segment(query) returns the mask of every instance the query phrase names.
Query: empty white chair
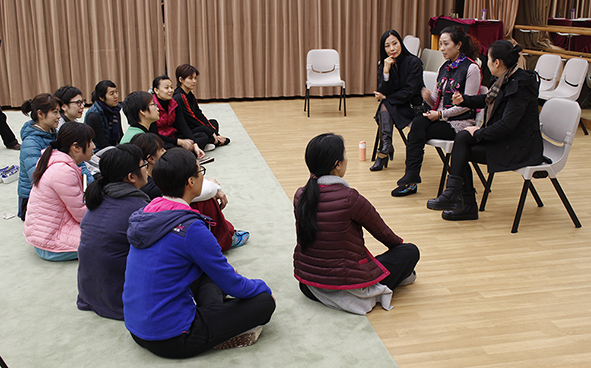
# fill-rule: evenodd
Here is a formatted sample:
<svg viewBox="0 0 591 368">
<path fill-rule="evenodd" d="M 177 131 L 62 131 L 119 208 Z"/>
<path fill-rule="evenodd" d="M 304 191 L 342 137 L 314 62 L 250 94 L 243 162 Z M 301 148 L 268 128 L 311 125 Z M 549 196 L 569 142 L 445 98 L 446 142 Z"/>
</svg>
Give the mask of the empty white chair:
<svg viewBox="0 0 591 368">
<path fill-rule="evenodd" d="M 410 52 L 414 55 L 418 57 L 420 56 L 420 39 L 416 37 L 411 35 L 406 35 L 403 41 L 403 42 L 405 46 L 408 50 Z"/>
<path fill-rule="evenodd" d="M 339 101 L 339 112 L 341 109 L 341 100 L 343 103 L 345 117 L 346 115 L 346 106 L 345 83 L 341 78 L 340 71 L 339 55 L 337 51 L 333 49 L 313 49 L 308 52 L 307 57 L 307 71 L 306 92 L 304 110 L 308 112 L 308 118 L 310 115 L 310 95 L 309 91 L 310 87 L 341 87 L 341 91 Z"/>
<path fill-rule="evenodd" d="M 515 170 L 523 176 L 524 181 L 511 232 L 516 233 L 518 229 L 528 190 L 531 192 L 539 208 L 544 206 L 531 181 L 534 177 L 542 178 L 544 173 L 549 177 L 555 189 L 573 222 L 577 229 L 582 226 L 559 183 L 556 177 L 557 173 L 563 169 L 566 163 L 580 118 L 581 110 L 577 102 L 560 98 L 552 98 L 545 103 L 540 114 L 540 124 L 542 133 L 544 149 L 543 154 L 551 162 L 533 166 L 528 166 Z M 479 211 L 484 210 L 494 174 L 490 173 Z"/>
<path fill-rule="evenodd" d="M 540 85 L 539 90 L 540 92 L 544 91 L 553 90 L 556 86 L 556 82 L 557 82 L 562 64 L 562 60 L 560 56 L 556 54 L 542 54 L 538 60 L 535 67 L 535 71 L 539 74 L 540 78 Z"/>
<path fill-rule="evenodd" d="M 539 97 L 540 99 L 547 100 L 554 97 L 564 98 L 575 101 L 578 99 L 588 70 L 588 63 L 585 59 L 579 58 L 572 58 L 567 61 L 561 76 L 558 86 L 553 90 L 540 92 Z"/>
<path fill-rule="evenodd" d="M 437 72 L 439 68 L 446 60 L 443 55 L 439 50 L 434 50 L 426 48 L 422 51 L 421 57 L 420 57 L 423 64 L 423 71 L 430 71 Z"/>
</svg>

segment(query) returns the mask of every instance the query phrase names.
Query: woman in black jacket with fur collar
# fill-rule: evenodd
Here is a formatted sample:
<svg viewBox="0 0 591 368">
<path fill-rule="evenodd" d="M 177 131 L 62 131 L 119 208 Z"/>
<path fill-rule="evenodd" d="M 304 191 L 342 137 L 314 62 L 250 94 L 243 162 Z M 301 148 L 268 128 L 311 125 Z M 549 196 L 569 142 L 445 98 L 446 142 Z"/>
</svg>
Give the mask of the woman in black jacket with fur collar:
<svg viewBox="0 0 591 368">
<path fill-rule="evenodd" d="M 479 218 L 469 161 L 487 164 L 489 173 L 513 170 L 526 166 L 537 165 L 543 162 L 543 144 L 539 125 L 538 98 L 539 79 L 537 73 L 521 69 L 516 65 L 522 46 L 515 46 L 509 41 L 502 40 L 493 42 L 489 49 L 488 65 L 492 75 L 497 78 L 487 95 L 465 96 L 455 92 L 453 99 L 454 104 L 474 108 L 485 108 L 485 122 L 483 127 L 468 127 L 456 135 L 446 189 L 438 198 L 429 200 L 427 204 L 428 209 L 444 210 L 442 217 L 448 220 L 471 220 Z"/>
</svg>

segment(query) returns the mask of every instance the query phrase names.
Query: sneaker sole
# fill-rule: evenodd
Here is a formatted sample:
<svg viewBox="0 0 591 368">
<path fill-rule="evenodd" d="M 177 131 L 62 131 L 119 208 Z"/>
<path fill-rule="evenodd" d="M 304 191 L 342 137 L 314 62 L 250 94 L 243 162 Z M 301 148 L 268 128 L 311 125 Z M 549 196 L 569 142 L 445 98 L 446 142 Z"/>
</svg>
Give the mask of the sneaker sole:
<svg viewBox="0 0 591 368">
<path fill-rule="evenodd" d="M 214 347 L 215 350 L 222 350 L 241 347 L 244 347 L 252 345 L 257 341 L 262 331 L 262 326 L 258 326 L 256 327 L 215 346 Z"/>
</svg>

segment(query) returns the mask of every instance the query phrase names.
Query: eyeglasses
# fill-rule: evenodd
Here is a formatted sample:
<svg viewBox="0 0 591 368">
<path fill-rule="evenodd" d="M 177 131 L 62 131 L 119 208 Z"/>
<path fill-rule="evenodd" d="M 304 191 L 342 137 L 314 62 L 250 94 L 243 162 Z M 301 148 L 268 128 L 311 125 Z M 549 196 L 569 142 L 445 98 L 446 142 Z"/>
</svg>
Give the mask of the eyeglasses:
<svg viewBox="0 0 591 368">
<path fill-rule="evenodd" d="M 144 163 L 138 167 L 141 169 L 145 167 L 147 168 L 149 164 L 149 163 L 148 161 L 144 161 Z"/>
<path fill-rule="evenodd" d="M 200 174 L 201 172 L 204 177 L 206 173 L 206 169 L 203 165 L 198 171 Z"/>
<path fill-rule="evenodd" d="M 81 100 L 70 101 L 69 104 L 75 104 L 80 107 L 84 105 L 86 101 L 85 99 L 81 99 Z"/>
</svg>

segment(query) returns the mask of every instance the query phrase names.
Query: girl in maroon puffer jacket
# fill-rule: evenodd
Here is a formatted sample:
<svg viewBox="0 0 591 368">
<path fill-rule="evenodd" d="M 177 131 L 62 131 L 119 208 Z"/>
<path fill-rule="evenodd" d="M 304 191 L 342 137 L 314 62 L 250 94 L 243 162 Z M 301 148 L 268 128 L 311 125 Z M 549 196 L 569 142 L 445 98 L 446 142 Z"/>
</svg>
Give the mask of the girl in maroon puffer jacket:
<svg viewBox="0 0 591 368">
<path fill-rule="evenodd" d="M 294 199 L 297 239 L 294 255 L 295 278 L 300 282 L 300 290 L 310 299 L 321 302 L 329 307 L 359 314 L 366 314 L 379 302 L 389 311 L 392 292 L 396 287 L 413 283 L 416 277 L 414 269 L 419 259 L 419 250 L 414 244 L 406 243 L 390 229 L 367 199 L 350 187 L 343 177 L 348 167 L 343 138 L 330 132 L 314 137 L 308 144 L 305 155 L 306 163 L 311 174 L 306 186 L 298 189 Z M 365 246 L 362 227 L 366 229 L 378 240 L 390 249 L 375 258 Z"/>
</svg>

